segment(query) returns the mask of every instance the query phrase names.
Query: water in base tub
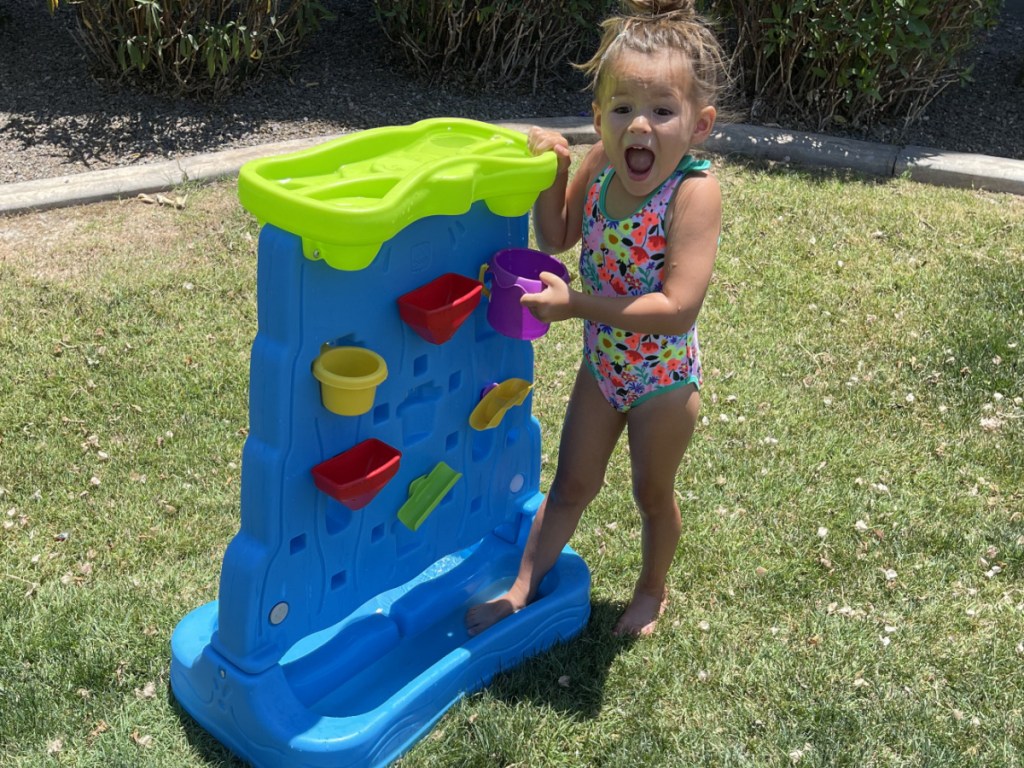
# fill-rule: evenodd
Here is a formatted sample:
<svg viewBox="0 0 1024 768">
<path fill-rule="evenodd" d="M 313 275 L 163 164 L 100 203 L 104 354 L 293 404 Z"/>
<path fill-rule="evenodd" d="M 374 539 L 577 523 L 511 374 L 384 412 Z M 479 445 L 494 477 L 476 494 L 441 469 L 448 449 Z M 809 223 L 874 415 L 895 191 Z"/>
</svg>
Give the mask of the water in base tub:
<svg viewBox="0 0 1024 768">
<path fill-rule="evenodd" d="M 377 657 L 343 685 L 318 702 L 312 709 L 319 714 L 332 717 L 344 717 L 362 714 L 378 707 L 408 683 L 414 680 L 448 654 L 457 650 L 465 655 L 469 652 L 461 648 L 469 639 L 465 626 L 465 613 L 469 606 L 492 599 L 508 590 L 515 578 L 509 576 L 496 581 L 467 601 L 458 604 L 446 614 L 439 616 L 437 622 L 414 634 L 402 637 L 394 647 Z"/>
<path fill-rule="evenodd" d="M 506 592 L 514 581 L 514 575 L 507 575 L 487 584 L 468 598 L 450 606 L 438 606 L 444 609 L 432 623 L 404 634 L 400 628 L 404 624 L 400 606 L 396 603 L 394 615 L 370 614 L 339 633 L 336 639 L 325 643 L 302 660 L 303 673 L 292 680 L 297 692 L 316 714 L 327 717 L 348 717 L 364 714 L 379 707 L 408 683 L 416 679 L 450 653 L 469 654 L 462 646 L 470 639 L 465 627 L 465 613 L 469 607 L 492 599 Z M 325 680 L 324 669 L 335 666 L 345 657 L 358 670 L 348 669 L 329 675 L 334 681 L 329 690 L 321 690 L 316 680 Z M 360 641 L 367 647 L 364 652 L 353 652 L 353 646 Z M 337 685 L 339 677 L 347 678 L 342 685 Z M 323 664 L 315 663 L 315 657 L 322 657 Z M 286 664 L 286 675 L 291 677 Z"/>
</svg>

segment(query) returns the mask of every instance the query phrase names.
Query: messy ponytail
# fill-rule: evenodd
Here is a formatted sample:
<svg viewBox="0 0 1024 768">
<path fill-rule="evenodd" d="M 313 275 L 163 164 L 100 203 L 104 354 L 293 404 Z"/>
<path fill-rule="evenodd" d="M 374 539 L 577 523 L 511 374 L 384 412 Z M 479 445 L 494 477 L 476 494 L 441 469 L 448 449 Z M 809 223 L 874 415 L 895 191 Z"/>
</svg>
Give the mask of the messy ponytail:
<svg viewBox="0 0 1024 768">
<path fill-rule="evenodd" d="M 634 16 L 667 16 L 674 15 L 694 21 L 698 17 L 694 0 L 622 0 L 622 3 L 630 14 Z"/>
<path fill-rule="evenodd" d="M 666 50 L 677 50 L 686 58 L 693 80 L 693 97 L 702 104 L 715 104 L 728 83 L 728 68 L 725 55 L 720 44 L 706 21 L 697 12 L 694 0 L 621 0 L 625 8 L 623 13 L 610 17 L 602 23 L 603 34 L 599 48 L 590 60 L 576 66 L 591 79 L 591 85 L 595 95 L 599 95 L 608 64 L 626 49 L 646 54 L 656 53 Z"/>
</svg>

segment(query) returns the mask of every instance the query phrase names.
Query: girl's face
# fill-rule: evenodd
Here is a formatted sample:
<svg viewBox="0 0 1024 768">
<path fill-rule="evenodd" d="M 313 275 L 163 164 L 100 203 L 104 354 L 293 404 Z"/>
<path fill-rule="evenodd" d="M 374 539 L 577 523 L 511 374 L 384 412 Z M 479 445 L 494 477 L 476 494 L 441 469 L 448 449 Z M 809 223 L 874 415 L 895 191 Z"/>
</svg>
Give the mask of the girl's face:
<svg viewBox="0 0 1024 768">
<path fill-rule="evenodd" d="M 640 201 L 644 200 L 668 178 L 691 147 L 707 137 L 714 125 L 715 107 L 698 105 L 691 95 L 691 70 L 680 53 L 673 51 L 645 54 L 626 49 L 619 52 L 602 81 L 594 106 L 594 125 L 602 139 L 604 148 L 625 191 Z"/>
</svg>

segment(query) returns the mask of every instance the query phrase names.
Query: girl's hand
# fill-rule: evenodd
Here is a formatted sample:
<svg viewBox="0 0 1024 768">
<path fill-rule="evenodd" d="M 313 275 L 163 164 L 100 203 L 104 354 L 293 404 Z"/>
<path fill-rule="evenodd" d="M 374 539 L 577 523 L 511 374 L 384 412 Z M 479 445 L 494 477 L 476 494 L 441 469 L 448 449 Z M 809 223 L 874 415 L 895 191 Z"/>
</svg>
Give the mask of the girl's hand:
<svg viewBox="0 0 1024 768">
<path fill-rule="evenodd" d="M 568 171 L 571 161 L 571 155 L 568 140 L 562 135 L 556 131 L 541 128 L 537 126 L 532 126 L 527 135 L 528 148 L 535 157 L 546 151 L 554 151 L 558 159 L 558 169 L 559 173 Z"/>
<path fill-rule="evenodd" d="M 539 279 L 546 286 L 540 293 L 528 294 L 521 297 L 520 301 L 521 305 L 527 307 L 531 313 L 537 320 L 547 323 L 561 321 L 573 317 L 572 310 L 572 292 L 568 285 L 558 276 L 549 272 L 540 272 Z"/>
</svg>

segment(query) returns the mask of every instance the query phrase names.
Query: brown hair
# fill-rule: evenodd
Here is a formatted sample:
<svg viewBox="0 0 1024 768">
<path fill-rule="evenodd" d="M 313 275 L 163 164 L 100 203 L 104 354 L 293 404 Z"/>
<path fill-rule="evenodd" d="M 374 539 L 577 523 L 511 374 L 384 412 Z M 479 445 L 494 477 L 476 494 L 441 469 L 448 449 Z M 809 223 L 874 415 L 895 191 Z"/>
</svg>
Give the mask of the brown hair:
<svg viewBox="0 0 1024 768">
<path fill-rule="evenodd" d="M 603 36 L 599 48 L 591 58 L 577 67 L 591 78 L 591 85 L 595 95 L 599 94 L 608 65 L 622 50 L 627 49 L 646 54 L 667 50 L 675 50 L 682 53 L 691 69 L 693 80 L 693 97 L 703 105 L 715 104 L 729 82 L 728 65 L 721 45 L 706 20 L 697 14 L 694 0 L 622 0 L 626 11 L 602 21 Z"/>
</svg>

